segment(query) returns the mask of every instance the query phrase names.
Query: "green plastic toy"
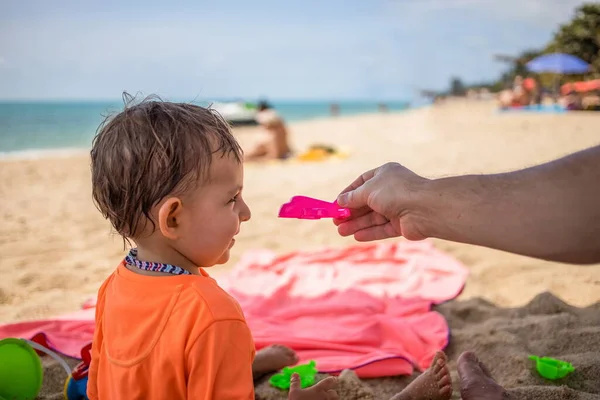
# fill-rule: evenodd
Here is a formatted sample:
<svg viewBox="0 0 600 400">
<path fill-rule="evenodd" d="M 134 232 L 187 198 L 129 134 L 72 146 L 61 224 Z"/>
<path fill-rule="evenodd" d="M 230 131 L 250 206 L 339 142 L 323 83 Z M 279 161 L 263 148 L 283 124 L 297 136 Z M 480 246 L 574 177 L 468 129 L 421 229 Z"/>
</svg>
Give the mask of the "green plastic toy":
<svg viewBox="0 0 600 400">
<path fill-rule="evenodd" d="M 0 341 L 0 388 L 0 400 L 32 400 L 36 398 L 42 386 L 43 376 L 43 370 L 40 358 L 35 350 L 43 352 L 53 357 L 70 373 L 70 369 L 66 363 L 55 353 L 36 343 L 28 340 L 15 338 L 7 338 Z"/>
<path fill-rule="evenodd" d="M 317 375 L 316 363 L 313 359 L 309 363 L 295 366 L 296 367 L 284 367 L 281 373 L 275 374 L 271 376 L 270 381 L 271 385 L 280 389 L 289 389 L 290 385 L 290 380 L 293 373 L 297 373 L 300 377 L 301 387 L 304 388 L 312 386 L 314 384 L 316 373 Z"/>
<path fill-rule="evenodd" d="M 543 377 L 550 380 L 555 380 L 563 378 L 575 370 L 571 363 L 560 360 L 547 357 L 539 357 L 534 355 L 530 355 L 529 359 L 536 362 L 536 368 L 539 374 Z"/>
<path fill-rule="evenodd" d="M 22 399 L 35 399 L 41 388 L 43 377 L 43 371 L 40 358 L 31 346 L 26 342 L 22 340 L 14 338 L 8 338 L 0 341 L 0 378 L 1 385 L 0 390 L 0 398 L 21 400 Z"/>
</svg>

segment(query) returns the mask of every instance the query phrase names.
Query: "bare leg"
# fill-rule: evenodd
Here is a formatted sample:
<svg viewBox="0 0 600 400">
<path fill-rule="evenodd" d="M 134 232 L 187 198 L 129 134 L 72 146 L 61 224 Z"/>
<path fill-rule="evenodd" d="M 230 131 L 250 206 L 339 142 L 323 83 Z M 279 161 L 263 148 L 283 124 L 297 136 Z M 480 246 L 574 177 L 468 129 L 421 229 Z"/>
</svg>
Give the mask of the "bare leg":
<svg viewBox="0 0 600 400">
<path fill-rule="evenodd" d="M 447 360 L 446 355 L 442 352 L 438 352 L 435 357 L 429 369 L 420 375 L 401 392 L 394 396 L 391 400 L 449 400 L 452 394 L 452 385 L 449 371 L 447 365 Z"/>
<path fill-rule="evenodd" d="M 288 142 L 288 134 L 286 126 L 281 122 L 271 127 L 271 131 L 273 139 L 272 157 L 278 159 L 283 159 L 289 156 L 291 152 Z"/>
<path fill-rule="evenodd" d="M 485 366 L 479 360 L 473 352 L 465 352 L 458 358 L 458 371 L 460 378 L 461 395 L 463 400 L 498 400 L 509 399 L 507 392 L 493 379 Z"/>
<path fill-rule="evenodd" d="M 266 158 L 269 152 L 269 149 L 267 144 L 265 143 L 261 143 L 252 150 L 244 155 L 244 161 L 252 161 L 264 158 Z"/>
<path fill-rule="evenodd" d="M 266 374 L 278 371 L 284 367 L 293 365 L 298 362 L 298 358 L 295 352 L 291 349 L 285 346 L 276 344 L 276 345 L 269 346 L 262 349 L 257 352 L 252 367 L 253 376 L 255 380 L 258 379 Z"/>
</svg>

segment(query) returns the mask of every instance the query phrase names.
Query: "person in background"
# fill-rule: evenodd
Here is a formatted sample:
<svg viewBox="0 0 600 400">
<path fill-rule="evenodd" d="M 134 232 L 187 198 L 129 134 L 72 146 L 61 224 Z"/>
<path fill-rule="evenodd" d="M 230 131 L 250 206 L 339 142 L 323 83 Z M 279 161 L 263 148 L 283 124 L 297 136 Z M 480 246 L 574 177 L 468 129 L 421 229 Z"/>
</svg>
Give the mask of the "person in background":
<svg viewBox="0 0 600 400">
<path fill-rule="evenodd" d="M 331 116 L 338 116 L 340 113 L 340 107 L 338 103 L 332 103 L 330 106 L 330 112 Z"/>
<path fill-rule="evenodd" d="M 270 159 L 277 159 L 281 160 L 289 158 L 292 154 L 288 141 L 288 130 L 284 121 L 268 102 L 264 101 L 260 101 L 257 106 L 258 110 L 256 117 L 257 122 L 265 129 L 268 135 L 268 139 L 246 154 L 244 158 L 245 161 L 254 161 Z"/>
</svg>

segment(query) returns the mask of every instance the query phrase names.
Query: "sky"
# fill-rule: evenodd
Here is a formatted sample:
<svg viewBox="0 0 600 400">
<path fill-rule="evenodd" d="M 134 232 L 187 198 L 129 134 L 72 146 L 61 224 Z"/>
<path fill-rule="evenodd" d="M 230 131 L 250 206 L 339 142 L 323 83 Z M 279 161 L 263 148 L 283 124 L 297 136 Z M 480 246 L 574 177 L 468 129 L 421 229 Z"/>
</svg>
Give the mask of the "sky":
<svg viewBox="0 0 600 400">
<path fill-rule="evenodd" d="M 0 3 L 0 99 L 17 100 L 42 99 L 117 99 L 123 91 L 146 94 L 155 93 L 170 99 L 244 98 L 345 100 L 350 99 L 409 99 L 419 89 L 446 89 L 452 76 L 459 76 L 469 83 L 496 78 L 506 66 L 493 60 L 494 53 L 516 54 L 522 50 L 546 45 L 559 25 L 568 21 L 581 0 L 182 0 L 108 0 L 96 1 L 74 0 L 5 0 Z"/>
</svg>

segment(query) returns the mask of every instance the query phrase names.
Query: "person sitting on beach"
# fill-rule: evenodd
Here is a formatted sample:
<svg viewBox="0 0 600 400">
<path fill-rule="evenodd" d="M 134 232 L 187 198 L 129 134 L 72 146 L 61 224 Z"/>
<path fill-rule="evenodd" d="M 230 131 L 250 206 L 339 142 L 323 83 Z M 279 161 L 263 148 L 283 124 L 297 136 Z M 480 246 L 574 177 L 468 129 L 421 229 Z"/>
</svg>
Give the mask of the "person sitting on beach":
<svg viewBox="0 0 600 400">
<path fill-rule="evenodd" d="M 514 80 L 512 88 L 503 90 L 498 94 L 498 101 L 500 109 L 512 108 L 516 108 L 530 105 L 533 101 L 539 101 L 536 98 L 538 90 L 536 81 L 532 78 L 523 79 L 520 75 L 517 75 Z"/>
<path fill-rule="evenodd" d="M 256 118 L 257 122 L 265 129 L 269 137 L 266 141 L 260 144 L 243 158 L 247 161 L 254 161 L 268 159 L 286 159 L 292 155 L 288 140 L 288 131 L 285 123 L 275 110 L 265 100 L 258 103 L 258 112 Z"/>
<path fill-rule="evenodd" d="M 194 105 L 148 100 L 133 105 L 127 104 L 125 110 L 101 125 L 91 150 L 92 194 L 97 207 L 124 239 L 136 245 L 102 285 L 98 294 L 96 321 L 87 391 L 90 400 L 126 399 L 254 399 L 254 379 L 298 362 L 296 354 L 285 346 L 274 345 L 256 352 L 251 334 L 239 304 L 210 278 L 204 269 L 226 262 L 242 223 L 250 219 L 252 213 L 242 197 L 243 177 L 242 150 L 223 119 L 211 110 Z M 298 375 L 293 375 L 288 399 L 337 399 L 335 378 L 330 377 L 307 389 L 301 389 Z"/>
<path fill-rule="evenodd" d="M 578 93 L 574 91 L 570 91 L 559 101 L 567 110 L 572 111 L 578 111 L 583 109 L 582 96 Z"/>
</svg>

